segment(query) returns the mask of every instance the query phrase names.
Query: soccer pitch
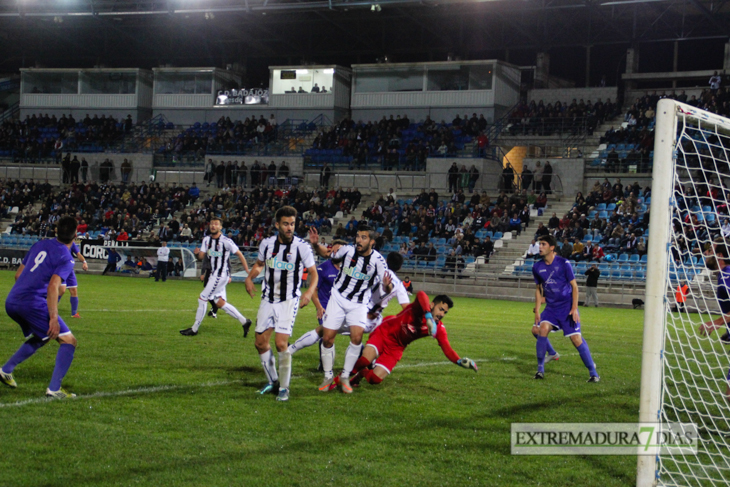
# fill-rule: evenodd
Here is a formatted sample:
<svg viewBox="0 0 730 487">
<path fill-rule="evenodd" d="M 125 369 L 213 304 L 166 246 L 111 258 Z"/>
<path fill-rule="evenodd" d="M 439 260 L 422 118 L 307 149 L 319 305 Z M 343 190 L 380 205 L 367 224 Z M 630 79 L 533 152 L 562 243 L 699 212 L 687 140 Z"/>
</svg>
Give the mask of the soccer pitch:
<svg viewBox="0 0 730 487">
<path fill-rule="evenodd" d="M 478 363 L 479 374 L 449 363 L 434 340 L 425 337 L 409 346 L 394 373 L 379 386 L 364 384 L 351 395 L 319 392 L 318 351 L 316 346 L 294 354 L 290 402 L 278 403 L 273 395 L 259 397 L 255 391 L 266 382 L 254 345 L 253 330 L 245 340 L 238 322 L 220 311 L 217 319 L 206 318 L 197 337 L 183 337 L 177 332 L 192 325 L 202 283 L 90 276 L 79 273 L 80 319 L 71 319 L 68 292 L 63 298 L 59 312 L 80 342 L 64 387 L 80 397 L 66 401 L 45 401 L 43 395 L 51 375 L 58 344 L 49 344 L 15 370 L 18 390 L 0 386 L 0 486 L 99 485 L 204 486 L 257 485 L 306 486 L 341 485 L 386 486 L 500 485 L 623 486 L 635 483 L 636 456 L 510 456 L 510 424 L 514 422 L 637 422 L 638 418 L 643 310 L 581 308 L 583 334 L 590 346 L 602 382 L 588 385 L 588 373 L 569 340 L 556 333 L 549 338 L 562 358 L 546 365 L 546 380 L 535 382 L 535 340 L 530 333 L 533 304 L 460 298 L 444 320 L 454 350 Z M 21 330 L 2 310 L 0 317 L 0 365 L 22 342 Z M 228 286 L 228 299 L 246 316 L 255 320 L 259 299 L 251 300 L 241 283 Z M 299 311 L 292 341 L 317 325 L 313 305 Z M 0 288 L 6 296 L 13 283 L 13 272 L 0 271 Z M 337 338 L 336 371 L 342 367 L 347 339 Z M 384 314 L 395 314 L 399 308 L 394 301 Z"/>
</svg>

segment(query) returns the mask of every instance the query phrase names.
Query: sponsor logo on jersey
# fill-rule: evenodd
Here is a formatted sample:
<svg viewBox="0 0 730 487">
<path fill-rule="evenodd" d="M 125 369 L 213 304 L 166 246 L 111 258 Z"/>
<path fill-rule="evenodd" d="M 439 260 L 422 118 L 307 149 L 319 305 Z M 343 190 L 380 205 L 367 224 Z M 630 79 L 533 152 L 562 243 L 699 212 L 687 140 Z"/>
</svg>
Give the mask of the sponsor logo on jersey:
<svg viewBox="0 0 730 487">
<path fill-rule="evenodd" d="M 274 257 L 266 260 L 266 264 L 270 269 L 279 270 L 293 271 L 295 269 L 295 265 L 292 263 L 281 261 L 277 258 Z"/>
<path fill-rule="evenodd" d="M 209 249 L 208 254 L 209 257 L 215 258 L 222 257 L 223 253 L 220 251 L 214 251 L 216 250 Z"/>
<path fill-rule="evenodd" d="M 345 267 L 343 273 L 355 279 L 361 280 L 368 281 L 372 278 L 368 275 L 358 271 L 356 271 L 354 267 Z"/>
</svg>

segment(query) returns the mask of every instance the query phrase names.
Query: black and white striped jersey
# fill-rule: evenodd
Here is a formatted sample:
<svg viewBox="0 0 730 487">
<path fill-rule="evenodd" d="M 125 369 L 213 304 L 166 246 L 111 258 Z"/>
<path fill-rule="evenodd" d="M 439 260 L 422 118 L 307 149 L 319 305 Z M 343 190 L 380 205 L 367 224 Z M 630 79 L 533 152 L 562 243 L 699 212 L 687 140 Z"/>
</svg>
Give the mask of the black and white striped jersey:
<svg viewBox="0 0 730 487">
<path fill-rule="evenodd" d="M 383 283 L 379 283 L 372 292 L 368 307 L 369 312 L 380 314 L 388 305 L 390 300 L 396 297 L 399 304 L 404 305 L 410 304 L 410 301 L 406 288 L 394 272 L 388 269 L 386 272 L 390 277 L 393 288 L 390 293 L 386 293 Z"/>
<path fill-rule="evenodd" d="M 386 261 L 380 253 L 373 249 L 369 256 L 358 255 L 355 246 L 343 246 L 331 257 L 337 259 L 344 258 L 341 267 L 332 289 L 337 292 L 343 297 L 351 302 L 367 304 L 370 299 L 372 291 L 383 279 L 385 273 L 388 269 Z"/>
<path fill-rule="evenodd" d="M 230 257 L 239 251 L 238 246 L 229 238 L 221 234 L 217 239 L 209 235 L 204 237 L 200 249 L 201 252 L 205 253 L 210 263 L 210 275 L 219 277 L 230 275 Z"/>
<path fill-rule="evenodd" d="M 301 288 L 303 270 L 316 265 L 310 244 L 298 237 L 294 236 L 289 244 L 281 243 L 277 235 L 263 239 L 259 247 L 258 260 L 265 263 L 263 277 L 262 298 L 272 303 L 277 303 L 297 298 L 301 295 L 300 286 Z"/>
</svg>

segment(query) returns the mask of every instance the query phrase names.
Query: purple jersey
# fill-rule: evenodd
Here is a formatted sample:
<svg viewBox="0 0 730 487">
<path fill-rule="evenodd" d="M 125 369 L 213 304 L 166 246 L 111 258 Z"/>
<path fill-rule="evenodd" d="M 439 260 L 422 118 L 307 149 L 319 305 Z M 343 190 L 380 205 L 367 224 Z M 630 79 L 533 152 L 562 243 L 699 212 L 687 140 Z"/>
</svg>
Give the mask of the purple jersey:
<svg viewBox="0 0 730 487">
<path fill-rule="evenodd" d="M 730 266 L 727 266 L 721 270 L 718 275 L 717 288 L 717 297 L 719 305 L 723 314 L 730 314 Z"/>
<path fill-rule="evenodd" d="M 542 286 L 544 295 L 546 302 L 546 309 L 558 310 L 562 311 L 566 309 L 569 311 L 572 307 L 573 301 L 571 281 L 575 279 L 572 267 L 569 261 L 562 257 L 556 255 L 551 265 L 547 265 L 544 260 L 540 260 L 535 263 L 532 270 L 535 283 Z"/>
<path fill-rule="evenodd" d="M 330 297 L 332 288 L 339 272 L 338 270 L 330 260 L 327 260 L 317 267 L 318 277 L 318 298 L 323 308 L 326 308 Z"/>
<path fill-rule="evenodd" d="M 55 239 L 47 239 L 39 241 L 33 245 L 23 260 L 24 269 L 8 295 L 6 301 L 21 303 L 31 300 L 35 302 L 45 302 L 47 295 L 47 289 L 53 274 L 58 275 L 64 282 L 73 270 L 74 261 L 68 248 L 62 243 Z"/>
<path fill-rule="evenodd" d="M 71 252 L 72 257 L 76 258 L 76 256 L 80 253 L 80 249 L 79 248 L 75 242 L 73 242 L 70 249 L 70 254 Z"/>
</svg>

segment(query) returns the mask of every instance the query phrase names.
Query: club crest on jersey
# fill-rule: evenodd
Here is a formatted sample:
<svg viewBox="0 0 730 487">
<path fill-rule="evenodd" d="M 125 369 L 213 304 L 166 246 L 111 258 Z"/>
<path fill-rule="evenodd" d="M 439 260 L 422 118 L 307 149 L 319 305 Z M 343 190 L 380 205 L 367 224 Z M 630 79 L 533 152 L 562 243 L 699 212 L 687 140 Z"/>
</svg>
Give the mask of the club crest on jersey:
<svg viewBox="0 0 730 487">
<path fill-rule="evenodd" d="M 279 270 L 293 271 L 295 268 L 295 264 L 283 261 L 282 261 L 274 257 L 266 260 L 266 264 L 270 269 Z"/>
<path fill-rule="evenodd" d="M 345 267 L 343 271 L 344 273 L 345 274 L 355 279 L 367 281 L 369 281 L 372 277 L 364 273 L 357 271 L 356 271 L 354 267 Z"/>
</svg>

